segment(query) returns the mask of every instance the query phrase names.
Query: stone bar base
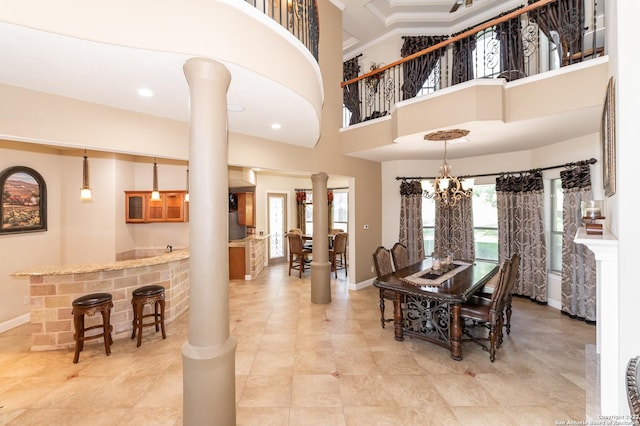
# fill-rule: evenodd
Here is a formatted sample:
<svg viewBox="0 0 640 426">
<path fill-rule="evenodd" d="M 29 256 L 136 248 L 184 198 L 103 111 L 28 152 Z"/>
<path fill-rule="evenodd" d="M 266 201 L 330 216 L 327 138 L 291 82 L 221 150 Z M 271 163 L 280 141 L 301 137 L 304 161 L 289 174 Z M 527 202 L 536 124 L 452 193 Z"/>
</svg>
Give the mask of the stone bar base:
<svg viewBox="0 0 640 426">
<path fill-rule="evenodd" d="M 117 339 L 131 338 L 133 314 L 131 303 L 132 291 L 141 286 L 155 284 L 166 288 L 165 323 L 170 323 L 189 308 L 189 257 L 187 251 L 144 259 L 116 262 L 103 265 L 95 265 L 63 266 L 56 270 L 47 270 L 16 273 L 11 275 L 30 277 L 31 351 L 53 350 L 74 347 L 73 332 L 72 302 L 75 298 L 91 293 L 105 292 L 112 294 L 114 306 L 111 311 L 112 338 Z M 101 323 L 101 315 L 85 317 L 86 327 Z M 149 313 L 151 307 L 146 305 L 144 314 Z"/>
</svg>

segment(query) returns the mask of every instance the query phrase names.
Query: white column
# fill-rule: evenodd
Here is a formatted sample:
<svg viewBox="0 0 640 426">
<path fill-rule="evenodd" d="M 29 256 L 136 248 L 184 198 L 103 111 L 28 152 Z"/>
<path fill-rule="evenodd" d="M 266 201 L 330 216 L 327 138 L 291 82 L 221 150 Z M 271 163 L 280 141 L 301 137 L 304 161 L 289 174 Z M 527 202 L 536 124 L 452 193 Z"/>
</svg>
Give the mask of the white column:
<svg viewBox="0 0 640 426">
<path fill-rule="evenodd" d="M 619 348 L 618 344 L 619 334 L 618 304 L 619 294 L 618 271 L 618 240 L 606 229 L 603 235 L 587 235 L 585 228 L 579 228 L 575 238 L 574 242 L 587 246 L 595 255 L 597 276 L 596 283 L 596 340 L 599 363 L 600 403 L 600 415 L 616 415 L 621 414 L 620 409 L 626 402 L 622 397 L 620 389 L 624 387 L 624 377 L 619 374 L 620 369 L 619 360 Z"/>
<path fill-rule="evenodd" d="M 322 304 L 331 303 L 330 267 L 328 249 L 328 206 L 327 187 L 328 175 L 323 172 L 311 176 L 313 188 L 313 257 L 311 265 L 311 303 Z"/>
<path fill-rule="evenodd" d="M 231 74 L 222 63 L 203 58 L 192 58 L 187 61 L 183 68 L 190 90 L 190 129 L 189 152 L 190 185 L 190 279 L 188 341 L 182 346 L 183 366 L 183 425 L 215 424 L 220 425 L 235 425 L 235 355 L 236 341 L 229 331 L 228 222 L 228 180 L 227 103 L 226 96 Z"/>
</svg>

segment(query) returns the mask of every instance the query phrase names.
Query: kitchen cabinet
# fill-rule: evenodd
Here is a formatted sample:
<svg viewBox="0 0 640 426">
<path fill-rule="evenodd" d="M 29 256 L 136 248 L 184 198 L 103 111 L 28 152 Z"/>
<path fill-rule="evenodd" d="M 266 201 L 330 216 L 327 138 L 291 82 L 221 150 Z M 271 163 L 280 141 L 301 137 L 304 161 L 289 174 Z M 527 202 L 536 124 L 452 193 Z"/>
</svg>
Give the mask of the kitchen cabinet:
<svg viewBox="0 0 640 426">
<path fill-rule="evenodd" d="M 251 192 L 247 192 L 243 193 L 237 193 L 238 205 L 238 224 L 247 226 L 255 227 L 255 193 Z"/>
<path fill-rule="evenodd" d="M 184 201 L 185 191 L 160 191 L 160 200 L 151 200 L 151 191 L 125 191 L 125 222 L 130 223 L 176 222 L 186 222 L 189 220 L 188 215 L 188 203 Z"/>
<path fill-rule="evenodd" d="M 229 279 L 240 279 L 244 280 L 246 272 L 246 251 L 245 246 L 241 246 L 237 247 L 229 247 Z"/>
</svg>

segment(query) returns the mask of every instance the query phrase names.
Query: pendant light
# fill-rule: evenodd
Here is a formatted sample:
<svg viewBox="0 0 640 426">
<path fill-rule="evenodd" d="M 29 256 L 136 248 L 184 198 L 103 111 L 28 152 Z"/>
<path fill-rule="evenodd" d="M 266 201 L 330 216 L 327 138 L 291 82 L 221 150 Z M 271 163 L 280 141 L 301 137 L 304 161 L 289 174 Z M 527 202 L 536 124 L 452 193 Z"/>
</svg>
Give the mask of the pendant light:
<svg viewBox="0 0 640 426">
<path fill-rule="evenodd" d="M 153 188 L 151 196 L 151 200 L 160 200 L 160 195 L 158 189 L 158 183 L 157 164 L 156 160 L 154 157 L 153 170 Z"/>
<path fill-rule="evenodd" d="M 454 129 L 452 130 L 443 130 L 427 134 L 423 139 L 431 141 L 444 141 L 444 159 L 443 164 L 439 169 L 440 175 L 436 177 L 434 183 L 427 181 L 425 184 L 426 188 L 423 195 L 427 198 L 436 199 L 440 205 L 447 207 L 454 207 L 458 200 L 471 197 L 473 193 L 474 180 L 470 178 L 462 179 L 452 175 L 452 167 L 447 161 L 447 142 L 450 140 L 459 139 L 468 135 L 470 131 L 462 129 Z"/>
<path fill-rule="evenodd" d="M 186 172 L 186 193 L 184 199 L 185 202 L 189 202 L 189 170 L 187 167 Z"/>
<path fill-rule="evenodd" d="M 86 148 L 85 150 L 85 154 L 83 157 L 83 172 L 82 185 L 80 197 L 81 201 L 92 201 L 92 196 L 91 189 L 89 185 L 89 171 L 88 158 L 86 154 Z"/>
</svg>

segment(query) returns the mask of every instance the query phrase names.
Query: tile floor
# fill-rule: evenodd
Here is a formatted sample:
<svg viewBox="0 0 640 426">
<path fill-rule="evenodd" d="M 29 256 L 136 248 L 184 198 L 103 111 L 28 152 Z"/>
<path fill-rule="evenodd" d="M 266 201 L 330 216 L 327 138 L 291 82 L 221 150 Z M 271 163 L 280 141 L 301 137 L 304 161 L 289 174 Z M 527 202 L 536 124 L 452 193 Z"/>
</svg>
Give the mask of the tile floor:
<svg viewBox="0 0 640 426">
<path fill-rule="evenodd" d="M 453 361 L 445 348 L 417 340 L 394 341 L 392 327 L 380 328 L 377 290 L 373 287 L 349 292 L 343 271 L 332 282 L 332 303 L 324 305 L 310 304 L 310 276 L 288 277 L 285 265 L 268 268 L 254 281 L 232 281 L 230 285 L 230 327 L 238 342 L 236 357 L 237 425 L 554 425 L 556 420 L 585 420 L 585 345 L 595 344 L 595 327 L 564 317 L 557 310 L 521 299 L 514 299 L 513 331 L 497 354 L 496 363 L 490 363 L 488 353 L 472 342 L 463 344 L 463 361 Z M 72 363 L 73 351 L 30 352 L 28 324 L 0 334 L 0 425 L 180 425 L 182 421 L 182 372 L 180 348 L 187 336 L 187 313 L 167 327 L 168 337 L 166 341 L 146 327 L 140 349 L 130 339 L 116 340 L 109 358 L 98 341 L 87 342 L 77 365 Z M 387 306 L 387 317 L 393 308 Z"/>
</svg>

